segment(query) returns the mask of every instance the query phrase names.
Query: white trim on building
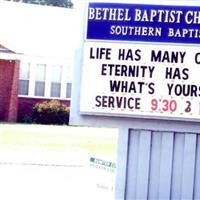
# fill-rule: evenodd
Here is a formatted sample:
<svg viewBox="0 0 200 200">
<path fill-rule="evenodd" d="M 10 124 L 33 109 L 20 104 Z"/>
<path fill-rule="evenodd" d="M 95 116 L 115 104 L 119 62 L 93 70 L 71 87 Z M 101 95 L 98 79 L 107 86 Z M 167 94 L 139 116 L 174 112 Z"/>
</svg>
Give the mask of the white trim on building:
<svg viewBox="0 0 200 200">
<path fill-rule="evenodd" d="M 19 96 L 22 97 L 41 98 L 69 100 L 70 99 L 71 89 L 71 82 L 72 82 L 71 78 L 72 62 L 66 60 L 58 59 L 47 58 L 37 57 L 25 57 L 21 59 L 20 69 L 19 86 Z M 36 71 L 39 66 L 44 67 L 44 74 L 42 74 L 42 70 L 39 74 L 43 77 L 38 77 L 38 82 L 39 80 L 41 84 L 40 90 L 42 90 L 42 84 L 44 84 L 44 92 L 41 91 L 36 93 L 36 87 L 37 75 Z M 54 85 L 57 86 L 53 92 L 52 84 L 55 83 Z M 53 69 L 54 67 L 58 67 L 58 72 Z"/>
</svg>

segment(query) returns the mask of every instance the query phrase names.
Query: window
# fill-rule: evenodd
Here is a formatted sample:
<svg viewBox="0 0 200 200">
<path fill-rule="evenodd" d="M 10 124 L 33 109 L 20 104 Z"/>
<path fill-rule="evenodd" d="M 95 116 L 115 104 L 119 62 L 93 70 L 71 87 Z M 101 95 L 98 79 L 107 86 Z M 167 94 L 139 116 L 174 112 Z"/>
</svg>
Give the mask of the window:
<svg viewBox="0 0 200 200">
<path fill-rule="evenodd" d="M 35 85 L 35 96 L 44 96 L 45 94 L 45 87 L 46 71 L 46 65 L 44 64 L 37 64 L 36 67 Z"/>
<path fill-rule="evenodd" d="M 63 65 L 59 63 L 52 63 L 43 61 L 39 63 L 38 61 L 32 63 L 28 61 L 28 63 L 25 59 L 20 65 L 19 84 L 19 95 L 22 95 L 32 97 L 49 98 L 70 99 L 71 97 L 71 86 L 72 88 L 70 73 L 70 68 L 67 66 Z"/>
<path fill-rule="evenodd" d="M 20 66 L 19 82 L 19 95 L 28 95 L 29 86 L 30 70 L 30 63 L 22 63 Z"/>
<path fill-rule="evenodd" d="M 62 66 L 60 66 L 54 65 L 53 67 L 52 65 L 52 70 L 51 85 L 51 97 L 60 97 L 61 95 L 61 78 L 62 70 Z"/>
<path fill-rule="evenodd" d="M 67 83 L 66 90 L 66 98 L 71 98 L 71 86 L 72 84 L 71 83 Z"/>
</svg>

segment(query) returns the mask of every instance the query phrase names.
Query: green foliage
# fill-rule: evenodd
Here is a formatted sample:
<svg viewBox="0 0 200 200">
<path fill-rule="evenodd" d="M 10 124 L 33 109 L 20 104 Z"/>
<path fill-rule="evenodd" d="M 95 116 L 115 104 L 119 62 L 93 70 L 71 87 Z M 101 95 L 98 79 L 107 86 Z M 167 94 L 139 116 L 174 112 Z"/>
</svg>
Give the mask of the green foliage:
<svg viewBox="0 0 200 200">
<path fill-rule="evenodd" d="M 61 7 L 72 8 L 73 6 L 73 2 L 72 4 L 71 0 L 13 0 L 16 2 L 20 2 L 29 3 L 36 4 L 45 5 L 54 6 Z"/>
<path fill-rule="evenodd" d="M 45 101 L 41 103 L 37 103 L 33 108 L 33 114 L 32 118 L 33 122 L 41 124 L 60 124 L 58 125 L 64 124 L 68 124 L 69 120 L 69 114 L 70 108 L 65 105 L 61 103 L 57 100 L 52 100 L 50 101 Z"/>
<path fill-rule="evenodd" d="M 28 115 L 25 115 L 22 120 L 20 120 L 18 121 L 24 123 L 29 124 L 33 123 L 32 117 Z"/>
</svg>

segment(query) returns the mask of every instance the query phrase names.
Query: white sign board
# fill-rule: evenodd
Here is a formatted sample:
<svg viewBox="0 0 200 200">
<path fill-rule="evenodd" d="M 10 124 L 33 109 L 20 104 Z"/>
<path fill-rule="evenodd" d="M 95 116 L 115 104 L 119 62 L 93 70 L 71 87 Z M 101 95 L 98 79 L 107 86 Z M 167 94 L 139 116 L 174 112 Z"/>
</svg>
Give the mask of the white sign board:
<svg viewBox="0 0 200 200">
<path fill-rule="evenodd" d="M 162 32 L 165 28 L 165 24 L 172 23 L 168 20 L 174 20 L 173 23 L 181 24 L 184 17 L 189 16 L 188 21 L 197 23 L 197 19 L 194 21 L 195 12 L 187 11 L 184 7 L 184 13 L 179 6 L 174 12 L 176 16 L 171 14 L 169 18 L 164 17 L 152 18 L 147 19 L 147 15 L 150 11 L 146 11 L 146 15 L 141 18 L 142 14 L 136 16 L 138 9 L 131 5 L 121 4 L 126 7 L 122 10 L 118 10 L 119 15 L 115 18 L 110 19 L 108 14 L 102 13 L 95 16 L 95 8 L 103 7 L 104 10 L 109 9 L 113 4 L 96 4 L 89 6 L 88 21 L 88 30 L 86 40 L 84 44 L 83 65 L 81 91 L 80 110 L 82 114 L 112 115 L 123 116 L 169 117 L 178 118 L 191 118 L 196 119 L 200 118 L 200 48 L 196 45 L 192 44 L 182 45 L 180 41 L 173 43 L 173 38 L 197 37 L 197 32 L 186 36 L 186 29 L 183 36 L 175 32 L 168 28 L 168 37 L 171 37 L 172 43 L 169 44 L 169 39 L 162 39 Z M 117 21 L 121 23 L 130 22 L 132 18 L 129 9 L 135 11 L 135 18 L 133 19 L 132 26 L 134 23 L 134 19 L 139 21 L 160 20 L 163 24 L 160 29 L 144 30 L 140 33 L 148 39 L 148 34 L 154 35 L 155 37 L 160 39 L 159 43 L 149 42 L 144 42 L 144 38 L 139 42 L 127 41 L 131 39 L 122 38 L 127 32 L 120 32 L 121 29 L 117 28 L 123 26 L 109 26 L 109 33 L 120 35 L 119 41 L 114 41 L 110 39 L 107 41 L 102 41 L 101 35 L 95 39 L 94 29 L 90 35 L 90 25 L 92 29 L 97 21 L 101 21 L 104 25 L 106 20 L 111 24 Z M 144 13 L 145 10 L 142 5 L 139 12 Z M 134 32 L 132 28 L 132 34 L 139 34 L 139 32 Z M 169 11 L 173 8 L 164 7 Z M 154 9 L 154 15 L 157 13 Z"/>
</svg>

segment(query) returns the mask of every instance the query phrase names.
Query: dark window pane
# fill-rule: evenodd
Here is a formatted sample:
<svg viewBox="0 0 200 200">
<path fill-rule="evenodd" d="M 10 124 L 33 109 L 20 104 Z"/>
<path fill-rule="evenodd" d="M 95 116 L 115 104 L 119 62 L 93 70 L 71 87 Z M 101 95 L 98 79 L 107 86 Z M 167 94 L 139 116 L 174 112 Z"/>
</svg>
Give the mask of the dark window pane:
<svg viewBox="0 0 200 200">
<path fill-rule="evenodd" d="M 35 96 L 44 96 L 45 86 L 45 82 L 37 81 L 35 83 Z"/>
<path fill-rule="evenodd" d="M 51 83 L 51 97 L 60 97 L 60 93 L 61 85 L 60 83 Z"/>
<path fill-rule="evenodd" d="M 67 83 L 66 92 L 66 98 L 71 98 L 71 83 Z"/>
<path fill-rule="evenodd" d="M 20 80 L 19 83 L 19 95 L 28 95 L 28 93 L 29 81 L 27 80 Z"/>
</svg>

